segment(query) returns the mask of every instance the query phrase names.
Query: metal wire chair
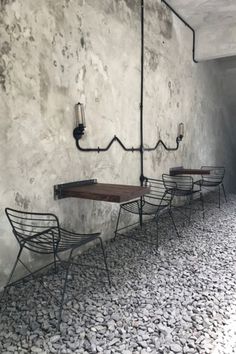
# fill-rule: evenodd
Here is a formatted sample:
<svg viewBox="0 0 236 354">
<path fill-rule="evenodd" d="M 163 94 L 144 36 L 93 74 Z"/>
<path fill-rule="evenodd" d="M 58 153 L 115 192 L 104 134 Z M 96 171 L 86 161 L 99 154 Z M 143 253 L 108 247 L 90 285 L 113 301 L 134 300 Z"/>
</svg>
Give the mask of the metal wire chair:
<svg viewBox="0 0 236 354">
<path fill-rule="evenodd" d="M 221 187 L 223 192 L 226 203 L 227 201 L 226 194 L 223 182 L 224 177 L 225 173 L 225 169 L 224 167 L 212 166 L 202 166 L 201 169 L 204 170 L 210 170 L 210 175 L 203 175 L 201 176 L 201 180 L 196 181 L 195 184 L 202 188 L 206 190 L 213 190 L 217 188 L 218 188 L 218 203 L 220 209 L 221 203 Z"/>
<path fill-rule="evenodd" d="M 190 176 L 172 176 L 167 174 L 163 174 L 162 176 L 164 185 L 167 193 L 174 196 L 175 197 L 184 197 L 186 200 L 184 204 L 185 205 L 181 205 L 181 208 L 189 209 L 189 213 L 188 217 L 189 223 L 191 222 L 191 218 L 193 207 L 192 208 L 194 197 L 195 195 L 199 195 L 200 198 L 203 217 L 204 219 L 204 205 L 203 200 L 202 193 L 200 188 L 194 188 L 194 182 L 192 177 Z M 173 189 L 173 183 L 175 183 L 175 187 Z M 171 205 L 171 209 L 173 207 L 172 203 Z M 174 207 L 178 209 L 178 206 Z"/>
<path fill-rule="evenodd" d="M 94 241 L 99 240 L 102 252 L 109 285 L 111 284 L 109 274 L 105 253 L 102 240 L 100 237 L 100 233 L 82 234 L 77 233 L 61 228 L 57 216 L 49 213 L 43 213 L 27 212 L 6 208 L 5 211 L 12 228 L 13 233 L 17 240 L 20 247 L 15 263 L 3 291 L 1 299 L 3 299 L 9 287 L 17 284 L 23 280 L 38 273 L 48 266 L 53 265 L 56 272 L 58 262 L 62 263 L 65 272 L 65 276 L 59 308 L 59 312 L 57 328 L 59 328 L 61 321 L 62 312 L 67 285 L 68 277 L 72 263 L 74 264 L 72 257 L 75 250 L 82 246 Z M 22 261 L 21 257 L 23 249 L 27 249 L 35 253 L 45 255 L 53 255 L 53 261 L 43 267 L 32 272 L 26 264 Z M 18 262 L 22 264 L 29 274 L 15 281 L 12 281 Z M 59 254 L 66 251 L 70 252 L 66 260 L 62 260 Z"/>
<path fill-rule="evenodd" d="M 139 199 L 121 204 L 116 225 L 115 234 L 114 240 L 117 236 L 117 235 L 126 236 L 122 231 L 135 225 L 139 223 L 142 228 L 143 215 L 151 218 L 155 218 L 156 223 L 157 227 L 157 248 L 158 246 L 158 225 L 160 217 L 163 213 L 168 212 L 176 232 L 177 236 L 179 236 L 178 231 L 176 227 L 170 207 L 173 195 L 167 193 L 163 184 L 163 181 L 161 180 L 145 177 L 144 181 L 144 185 L 150 187 L 150 193 Z M 132 224 L 127 225 L 123 227 L 119 228 L 119 225 L 122 211 L 137 215 L 139 216 L 139 221 Z M 172 185 L 173 189 L 174 187 L 173 183 Z"/>
</svg>

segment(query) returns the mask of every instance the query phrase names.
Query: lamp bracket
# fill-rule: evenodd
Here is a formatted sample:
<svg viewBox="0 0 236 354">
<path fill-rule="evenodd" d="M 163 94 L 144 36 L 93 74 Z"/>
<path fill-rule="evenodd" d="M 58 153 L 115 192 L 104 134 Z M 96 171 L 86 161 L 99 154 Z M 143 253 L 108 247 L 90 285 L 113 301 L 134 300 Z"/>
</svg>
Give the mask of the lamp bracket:
<svg viewBox="0 0 236 354">
<path fill-rule="evenodd" d="M 85 148 L 81 146 L 79 141 L 82 136 L 84 133 L 84 128 L 82 134 L 81 132 L 78 127 L 74 129 L 73 134 L 74 137 L 76 141 L 76 145 L 78 149 L 79 150 L 85 152 L 98 152 L 96 153 L 104 152 L 108 151 L 113 144 L 113 143 L 117 142 L 123 149 L 124 150 L 128 152 L 145 152 L 154 151 L 158 148 L 159 144 L 163 146 L 165 150 L 170 151 L 174 151 L 178 150 L 180 141 L 182 140 L 183 136 L 178 136 L 176 139 L 176 146 L 174 147 L 168 147 L 160 138 L 157 142 L 155 146 L 150 148 L 151 147 L 133 147 L 129 148 L 124 145 L 120 139 L 116 136 L 113 137 L 106 147 L 89 148 Z"/>
</svg>

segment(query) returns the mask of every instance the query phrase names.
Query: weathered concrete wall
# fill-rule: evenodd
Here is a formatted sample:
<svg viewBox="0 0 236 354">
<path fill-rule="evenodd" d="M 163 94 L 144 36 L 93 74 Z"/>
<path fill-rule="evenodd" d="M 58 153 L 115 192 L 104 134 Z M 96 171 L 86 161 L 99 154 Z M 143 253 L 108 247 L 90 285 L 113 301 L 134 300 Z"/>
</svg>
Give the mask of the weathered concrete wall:
<svg viewBox="0 0 236 354">
<path fill-rule="evenodd" d="M 236 4 L 235 0 L 188 0 L 166 0 L 169 5 L 195 30 L 196 35 L 195 56 L 198 61 L 209 60 L 236 55 L 236 45 L 235 41 L 236 29 L 235 19 L 236 15 Z"/>
<path fill-rule="evenodd" d="M 223 24 L 219 19 L 219 22 L 215 24 L 211 24 L 203 26 L 196 31 L 196 59 L 200 61 L 205 60 L 210 60 L 212 59 L 228 57 L 236 55 L 236 45 L 235 41 L 236 31 L 235 19 L 233 23 Z"/>
<path fill-rule="evenodd" d="M 82 153 L 77 150 L 72 135 L 74 124 L 74 104 L 80 100 L 86 104 L 87 131 L 80 145 L 91 146 L 106 145 L 115 134 L 128 146 L 139 146 L 140 54 L 139 0 L 44 0 L 36 2 L 29 0 L 3 0 L 0 18 L 1 45 L 0 50 L 0 130 L 1 166 L 0 183 L 1 189 L 0 212 L 0 284 L 3 284 L 15 257 L 17 247 L 3 211 L 6 206 L 28 210 L 55 212 L 65 225 L 82 232 L 86 230 L 101 230 L 104 236 L 112 236 L 118 211 L 118 205 L 82 200 L 53 201 L 53 184 L 94 177 L 104 182 L 139 184 L 140 158 L 138 153 L 126 153 L 116 144 L 106 154 Z M 216 64 L 193 64 L 191 60 L 192 37 L 190 32 L 157 0 L 150 0 L 146 2 L 145 38 L 145 75 L 144 130 L 145 144 L 154 146 L 159 136 L 169 145 L 175 145 L 177 125 L 182 120 L 186 127 L 186 136 L 178 151 L 169 153 L 160 148 L 155 153 L 145 153 L 145 175 L 158 177 L 172 166 L 181 165 L 196 167 L 206 163 L 231 164 L 230 147 L 224 143 L 228 138 L 228 117 L 221 90 L 221 83 Z"/>
</svg>

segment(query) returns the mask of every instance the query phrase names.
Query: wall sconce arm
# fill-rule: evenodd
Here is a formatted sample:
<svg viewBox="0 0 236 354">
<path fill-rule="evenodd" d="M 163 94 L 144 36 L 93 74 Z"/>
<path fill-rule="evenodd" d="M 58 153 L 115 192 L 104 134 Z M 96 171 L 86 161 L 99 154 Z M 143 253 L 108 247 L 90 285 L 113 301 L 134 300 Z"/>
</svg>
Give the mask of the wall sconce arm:
<svg viewBox="0 0 236 354">
<path fill-rule="evenodd" d="M 176 147 L 167 147 L 167 145 L 160 139 L 153 148 L 148 148 L 144 147 L 144 151 L 154 151 L 159 147 L 157 146 L 161 145 L 163 146 L 165 150 L 170 151 L 174 151 L 178 150 L 180 141 L 183 139 L 178 136 L 176 139 Z"/>
<path fill-rule="evenodd" d="M 137 151 L 141 153 L 148 151 L 154 151 L 161 145 L 168 151 L 174 151 L 178 150 L 180 141 L 183 139 L 184 133 L 184 124 L 180 123 L 178 126 L 178 131 L 176 141 L 176 147 L 168 147 L 160 138 L 156 144 L 153 148 L 146 147 L 146 149 L 141 142 L 141 147 L 135 147 L 127 148 L 117 136 L 113 137 L 106 147 L 100 148 L 102 147 L 92 148 L 85 148 L 80 146 L 80 140 L 84 134 L 85 128 L 86 128 L 84 107 L 83 104 L 79 102 L 75 106 L 76 122 L 76 126 L 73 131 L 73 135 L 76 141 L 76 145 L 79 150 L 85 152 L 95 152 L 99 153 L 108 151 L 113 144 L 113 143 L 117 142 L 125 151 L 129 152 L 133 152 Z"/>
<path fill-rule="evenodd" d="M 131 148 L 127 148 L 117 136 L 114 136 L 111 140 L 106 147 L 102 148 L 101 147 L 93 148 L 85 148 L 81 147 L 79 141 L 82 136 L 75 137 L 75 134 L 73 134 L 76 140 L 76 145 L 79 150 L 85 152 L 96 152 L 98 153 L 108 151 L 113 144 L 115 142 L 116 142 L 126 151 L 131 152 L 140 151 L 140 147 L 136 148 L 132 147 Z M 74 130 L 74 132 L 76 128 L 77 129 L 76 127 Z"/>
</svg>

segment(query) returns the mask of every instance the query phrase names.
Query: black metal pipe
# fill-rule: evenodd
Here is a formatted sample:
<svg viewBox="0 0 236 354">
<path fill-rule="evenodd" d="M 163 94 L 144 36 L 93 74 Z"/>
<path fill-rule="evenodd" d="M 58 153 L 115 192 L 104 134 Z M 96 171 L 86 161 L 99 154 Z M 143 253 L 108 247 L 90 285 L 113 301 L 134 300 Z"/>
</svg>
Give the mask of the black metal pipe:
<svg viewBox="0 0 236 354">
<path fill-rule="evenodd" d="M 128 148 L 124 146 L 124 145 L 118 137 L 114 136 L 114 137 L 108 144 L 105 148 L 99 148 L 101 147 L 93 148 L 84 148 L 80 146 L 79 139 L 76 139 L 76 145 L 78 149 L 79 150 L 85 152 L 95 152 L 99 153 L 100 152 L 104 152 L 109 150 L 111 146 L 115 141 L 119 143 L 119 144 L 125 151 L 130 152 L 141 152 L 141 147 L 139 147 L 133 148 L 135 147 Z M 182 139 L 178 137 L 176 139 L 176 147 L 167 147 L 167 145 L 162 141 L 164 140 L 159 139 L 154 147 L 146 147 L 142 146 L 142 157 L 144 152 L 153 151 L 157 149 L 159 145 L 161 145 L 168 151 L 174 151 L 178 150 L 179 146 L 179 143 Z M 141 172 L 143 172 L 143 168 L 142 159 L 141 162 Z"/>
<path fill-rule="evenodd" d="M 170 151 L 174 151 L 178 150 L 179 146 L 179 142 L 183 139 L 180 139 L 178 136 L 176 139 L 176 147 L 167 147 L 165 143 L 160 139 L 157 141 L 156 145 L 152 148 L 144 148 L 144 151 L 153 151 L 157 149 L 159 145 L 161 145 L 166 149 L 164 150 Z"/>
<path fill-rule="evenodd" d="M 144 173 L 143 175 L 144 169 L 144 159 L 143 155 L 144 151 L 143 144 L 143 107 L 144 87 L 144 0 L 141 0 L 141 80 L 140 101 L 140 166 L 141 170 L 140 175 L 140 180 L 141 186 L 143 186 L 144 178 Z"/>
<path fill-rule="evenodd" d="M 198 62 L 195 58 L 195 45 L 196 39 L 195 30 L 193 30 L 193 60 L 195 63 L 199 63 Z"/>
<path fill-rule="evenodd" d="M 192 50 L 193 60 L 195 63 L 199 63 L 198 62 L 195 58 L 195 31 L 174 9 L 171 5 L 170 6 L 166 0 L 161 0 L 161 2 L 163 2 L 177 17 L 192 31 L 193 35 L 193 48 Z"/>
<path fill-rule="evenodd" d="M 108 144 L 105 148 L 99 148 L 101 147 L 93 148 L 84 148 L 80 146 L 79 141 L 81 139 L 76 139 L 76 145 L 79 150 L 85 152 L 103 152 L 108 151 L 111 146 L 112 146 L 114 142 L 116 142 L 126 151 L 132 152 L 136 151 L 140 151 L 140 149 L 139 147 L 137 148 L 132 147 L 130 148 L 125 147 L 125 146 L 118 137 L 114 136 L 113 138 Z"/>
</svg>

